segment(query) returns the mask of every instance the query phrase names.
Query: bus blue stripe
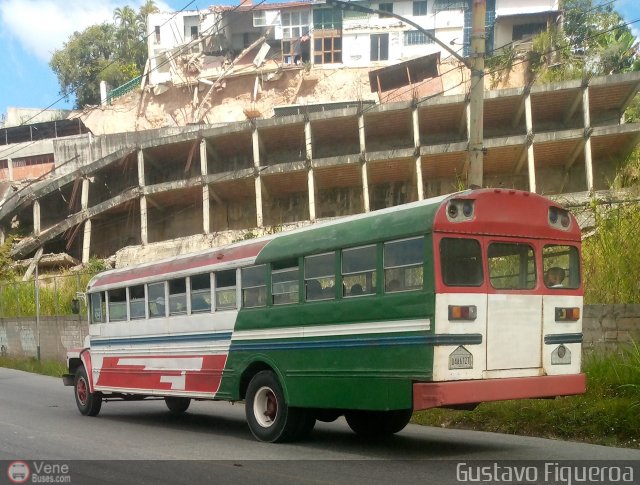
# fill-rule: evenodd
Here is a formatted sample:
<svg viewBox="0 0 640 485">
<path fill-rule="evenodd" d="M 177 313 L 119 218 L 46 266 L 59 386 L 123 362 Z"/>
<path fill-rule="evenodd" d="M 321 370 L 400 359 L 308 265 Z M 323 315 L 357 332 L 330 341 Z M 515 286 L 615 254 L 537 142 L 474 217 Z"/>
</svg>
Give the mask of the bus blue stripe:
<svg viewBox="0 0 640 485">
<path fill-rule="evenodd" d="M 406 336 L 372 337 L 365 337 L 342 339 L 280 341 L 274 342 L 267 341 L 251 342 L 239 342 L 231 344 L 231 351 L 254 351 L 287 350 L 341 348 L 347 348 L 377 346 L 418 345 L 470 345 L 482 343 L 482 334 L 462 334 L 460 335 L 428 335 Z"/>
<path fill-rule="evenodd" d="M 231 342 L 232 351 L 267 350 L 281 350 L 327 348 L 347 348 L 373 346 L 411 345 L 473 345 L 482 343 L 482 334 L 441 334 L 439 335 L 388 336 L 382 337 L 378 336 L 334 339 L 304 339 L 271 341 L 266 339 L 252 342 Z M 232 332 L 223 333 L 188 335 L 158 336 L 148 337 L 125 337 L 121 338 L 97 339 L 91 341 L 92 348 L 109 345 L 134 345 L 168 343 L 202 341 L 218 341 L 231 340 Z"/>
</svg>

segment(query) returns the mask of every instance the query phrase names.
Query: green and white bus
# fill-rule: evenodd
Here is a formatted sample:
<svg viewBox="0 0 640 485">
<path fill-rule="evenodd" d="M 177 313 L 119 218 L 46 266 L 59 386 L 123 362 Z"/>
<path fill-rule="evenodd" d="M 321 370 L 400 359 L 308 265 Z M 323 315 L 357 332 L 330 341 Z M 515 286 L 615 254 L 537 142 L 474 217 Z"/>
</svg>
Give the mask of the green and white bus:
<svg viewBox="0 0 640 485">
<path fill-rule="evenodd" d="M 82 349 L 70 351 L 64 383 L 74 387 L 77 406 L 83 415 L 97 416 L 103 400 L 163 398 L 171 413 L 186 412 L 191 399 L 244 401 L 250 430 L 259 441 L 274 442 L 299 439 L 309 434 L 317 420 L 332 421 L 343 415 L 354 432 L 368 436 L 396 433 L 406 426 L 413 411 L 437 407 L 472 409 L 480 402 L 527 398 L 547 398 L 585 392 L 585 375 L 580 373 L 583 293 L 580 266 L 581 233 L 575 218 L 558 204 L 530 192 L 481 188 L 345 218 L 152 263 L 108 271 L 95 276 L 88 285 L 89 333 Z"/>
</svg>

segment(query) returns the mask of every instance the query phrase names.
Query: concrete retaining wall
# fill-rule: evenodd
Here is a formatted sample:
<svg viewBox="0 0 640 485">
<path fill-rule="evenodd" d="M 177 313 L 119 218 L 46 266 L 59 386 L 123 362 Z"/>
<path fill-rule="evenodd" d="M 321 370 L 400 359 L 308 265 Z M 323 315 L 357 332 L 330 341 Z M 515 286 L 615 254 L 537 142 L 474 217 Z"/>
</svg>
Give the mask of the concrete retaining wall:
<svg viewBox="0 0 640 485">
<path fill-rule="evenodd" d="M 66 316 L 62 317 L 41 317 L 39 326 L 41 359 L 46 360 L 60 360 L 64 361 L 67 351 L 76 348 L 81 348 L 88 333 L 88 326 L 85 319 L 77 316 Z M 0 347 L 2 354 L 17 357 L 37 357 L 38 329 L 34 317 L 23 317 L 19 318 L 0 318 Z"/>
<path fill-rule="evenodd" d="M 585 305 L 583 324 L 584 341 L 583 350 L 587 352 L 614 352 L 633 339 L 640 342 L 640 304 L 633 305 Z M 64 317 L 43 317 L 40 321 L 40 338 L 41 358 L 49 360 L 64 360 L 67 350 L 82 347 L 85 337 L 88 333 L 88 326 L 84 317 L 66 316 Z M 0 344 L 3 355 L 19 357 L 35 357 L 37 353 L 37 329 L 35 321 L 31 316 L 22 318 L 0 318 Z"/>
</svg>

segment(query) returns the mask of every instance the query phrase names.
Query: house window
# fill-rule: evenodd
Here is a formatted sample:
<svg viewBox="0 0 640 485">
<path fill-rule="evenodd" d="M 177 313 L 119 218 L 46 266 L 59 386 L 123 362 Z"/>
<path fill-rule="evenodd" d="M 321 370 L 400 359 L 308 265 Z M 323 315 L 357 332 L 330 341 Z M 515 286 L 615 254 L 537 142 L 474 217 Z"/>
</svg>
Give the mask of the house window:
<svg viewBox="0 0 640 485">
<path fill-rule="evenodd" d="M 427 1 L 414 1 L 413 4 L 413 16 L 426 16 L 427 14 Z"/>
<path fill-rule="evenodd" d="M 194 40 L 198 37 L 198 27 L 196 26 L 191 26 L 191 39 Z"/>
<path fill-rule="evenodd" d="M 404 31 L 404 46 L 421 45 L 434 43 L 434 40 L 423 32 L 415 30 L 410 31 Z M 435 36 L 435 30 L 432 29 L 428 31 Z"/>
<path fill-rule="evenodd" d="M 342 39 L 339 32 L 331 31 L 316 31 L 314 34 L 314 63 L 317 64 L 342 63 Z"/>
<path fill-rule="evenodd" d="M 158 44 L 159 44 L 161 40 L 160 33 L 160 26 L 155 26 L 155 43 Z"/>
<path fill-rule="evenodd" d="M 313 10 L 313 25 L 315 30 L 314 35 L 318 29 L 339 30 L 342 26 L 342 10 L 335 8 L 321 8 Z"/>
<path fill-rule="evenodd" d="M 256 27 L 261 27 L 266 26 L 266 12 L 264 11 L 254 11 L 253 14 L 253 26 Z"/>
<path fill-rule="evenodd" d="M 371 61 L 377 61 L 388 60 L 388 48 L 389 38 L 388 34 L 372 34 L 370 37 L 371 50 L 370 57 Z"/>
<path fill-rule="evenodd" d="M 515 25 L 513 27 L 512 36 L 512 40 L 519 40 L 528 39 L 541 32 L 546 30 L 546 23 L 531 23 L 533 24 Z"/>
<path fill-rule="evenodd" d="M 393 13 L 393 3 L 380 3 L 378 7 L 378 10 L 385 12 Z M 379 14 L 379 17 L 382 18 L 390 17 L 389 15 L 381 14 Z"/>
<path fill-rule="evenodd" d="M 283 35 L 283 39 L 289 39 L 298 38 L 309 33 L 309 20 L 308 11 L 302 11 L 284 12 L 281 14 Z"/>
</svg>

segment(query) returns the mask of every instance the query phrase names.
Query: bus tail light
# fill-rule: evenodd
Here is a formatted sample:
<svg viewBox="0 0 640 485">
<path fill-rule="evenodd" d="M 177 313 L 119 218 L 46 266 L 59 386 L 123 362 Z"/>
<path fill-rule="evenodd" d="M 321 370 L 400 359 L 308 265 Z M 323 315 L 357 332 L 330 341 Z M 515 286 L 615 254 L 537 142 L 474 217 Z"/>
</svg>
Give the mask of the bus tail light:
<svg viewBox="0 0 640 485">
<path fill-rule="evenodd" d="M 464 306 L 456 305 L 448 305 L 448 312 L 449 320 L 475 320 L 477 317 L 477 307 L 474 305 L 468 305 Z"/>
<path fill-rule="evenodd" d="M 555 307 L 555 321 L 578 321 L 580 318 L 580 308 L 576 307 L 567 308 L 565 307 Z"/>
</svg>

